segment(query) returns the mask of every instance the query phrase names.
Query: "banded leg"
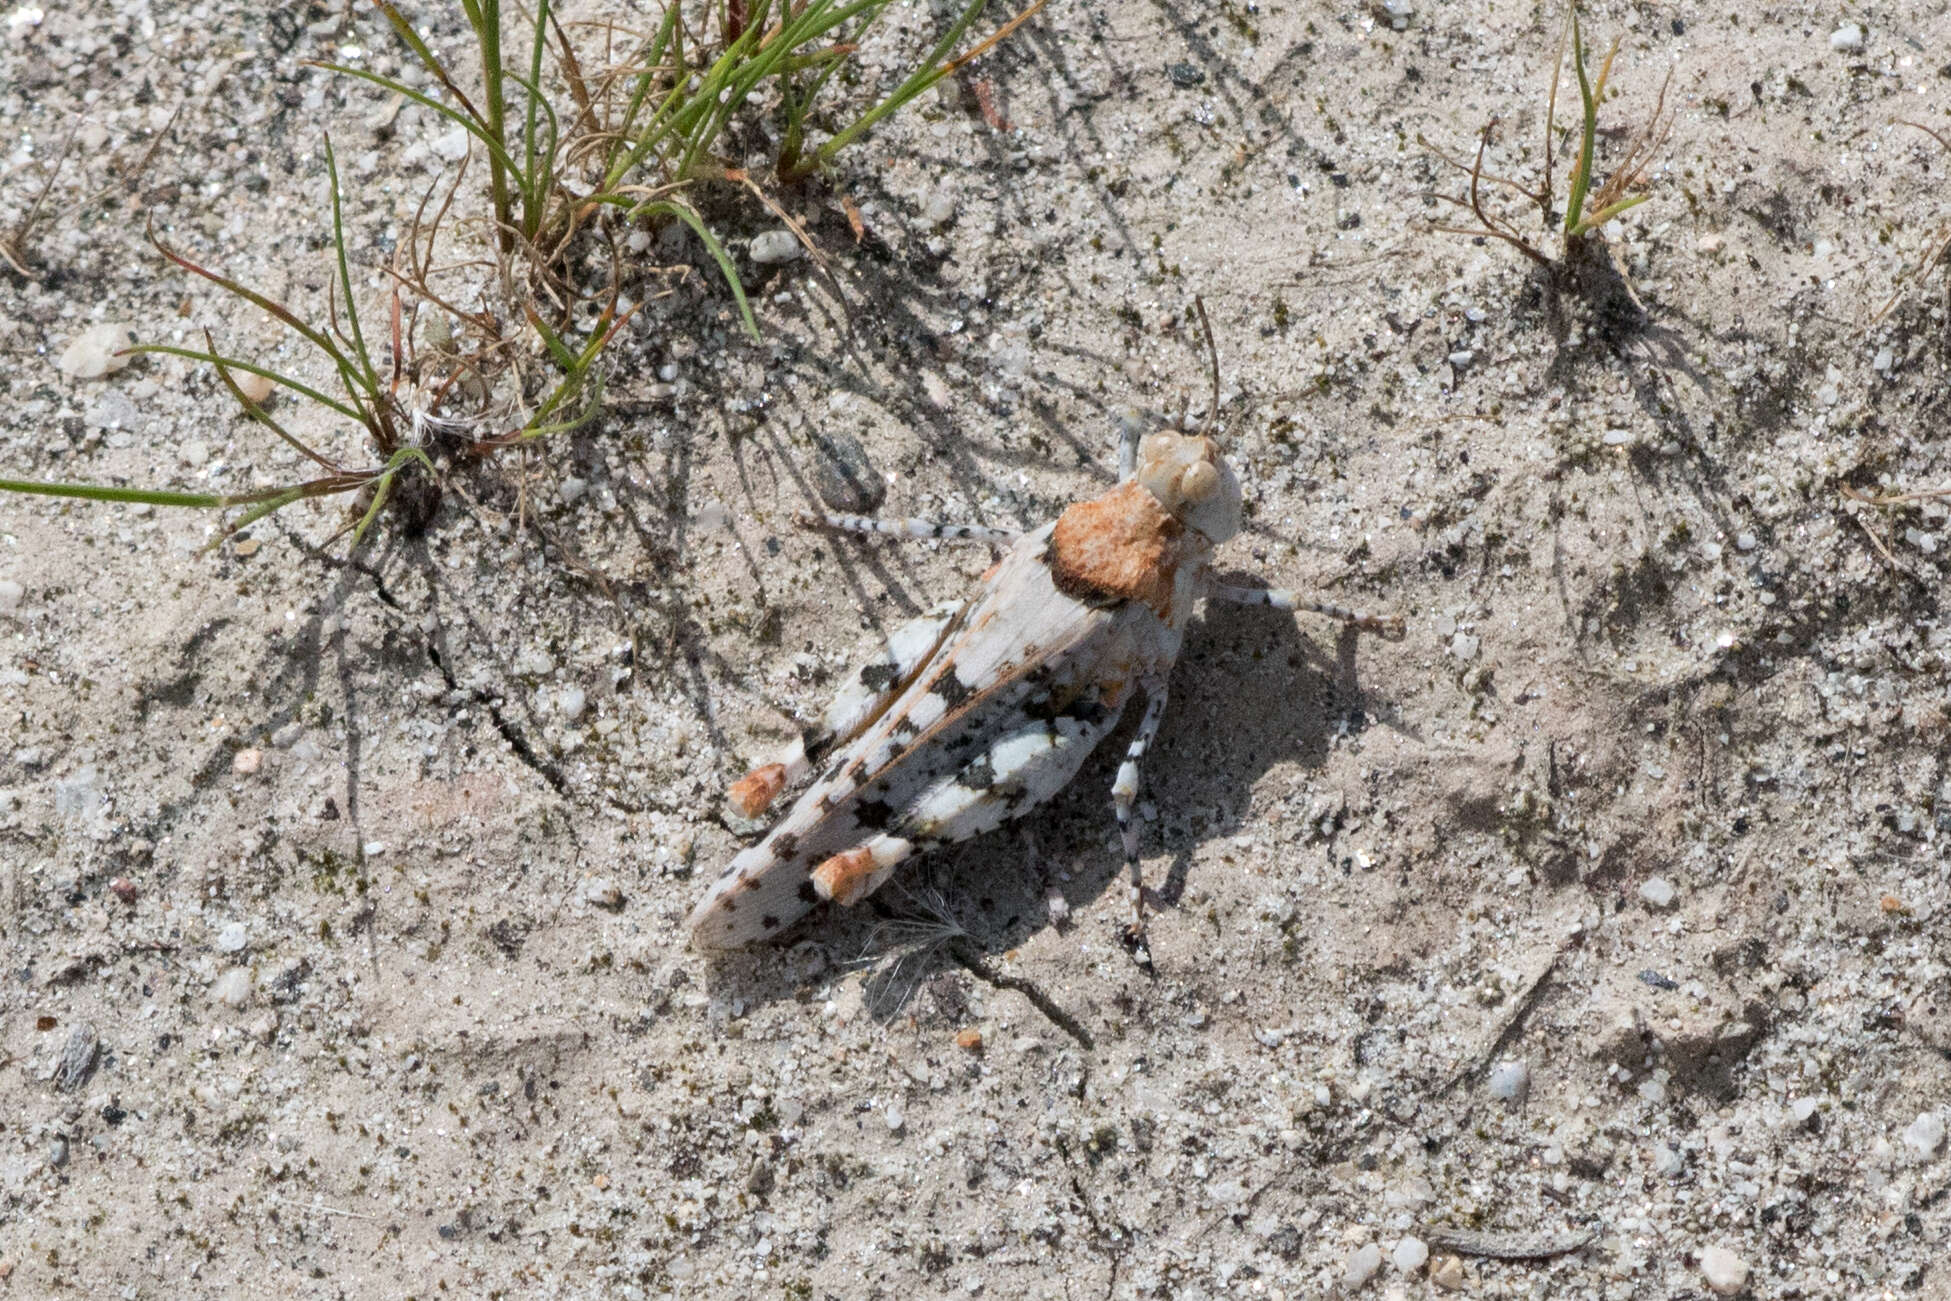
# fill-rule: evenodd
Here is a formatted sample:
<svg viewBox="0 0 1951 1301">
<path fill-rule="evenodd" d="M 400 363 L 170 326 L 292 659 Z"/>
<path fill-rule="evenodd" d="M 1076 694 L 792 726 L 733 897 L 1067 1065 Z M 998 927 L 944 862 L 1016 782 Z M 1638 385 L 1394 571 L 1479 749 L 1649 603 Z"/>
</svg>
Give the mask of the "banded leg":
<svg viewBox="0 0 1951 1301">
<path fill-rule="evenodd" d="M 1127 944 L 1141 953 L 1145 953 L 1144 891 L 1139 852 L 1139 834 L 1134 819 L 1134 810 L 1140 782 L 1140 763 L 1157 735 L 1168 699 L 1167 682 L 1160 679 L 1143 683 L 1147 697 L 1147 704 L 1136 735 L 1128 749 L 1113 786 L 1114 810 L 1121 837 L 1123 854 L 1128 875 L 1131 921 L 1126 934 Z"/>
<path fill-rule="evenodd" d="M 805 528 L 927 540 L 986 543 L 1005 546 L 1013 544 L 1021 535 L 1015 530 L 974 524 L 948 524 L 917 518 L 886 520 L 854 515 L 799 513 L 794 516 L 796 523 Z"/>
<path fill-rule="evenodd" d="M 904 624 L 887 636 L 880 655 L 870 660 L 843 684 L 818 723 L 789 745 L 774 761 L 756 767 L 727 790 L 728 801 L 746 818 L 756 818 L 770 806 L 784 790 L 804 779 L 817 759 L 835 745 L 852 740 L 913 679 L 920 666 L 932 657 L 965 607 L 963 602 L 950 602 Z"/>
<path fill-rule="evenodd" d="M 1391 637 L 1401 637 L 1405 630 L 1403 620 L 1396 616 L 1379 616 L 1306 599 L 1289 590 L 1249 588 L 1214 583 L 1208 590 L 1211 596 L 1241 604 L 1267 606 L 1279 610 L 1312 612 Z"/>
</svg>

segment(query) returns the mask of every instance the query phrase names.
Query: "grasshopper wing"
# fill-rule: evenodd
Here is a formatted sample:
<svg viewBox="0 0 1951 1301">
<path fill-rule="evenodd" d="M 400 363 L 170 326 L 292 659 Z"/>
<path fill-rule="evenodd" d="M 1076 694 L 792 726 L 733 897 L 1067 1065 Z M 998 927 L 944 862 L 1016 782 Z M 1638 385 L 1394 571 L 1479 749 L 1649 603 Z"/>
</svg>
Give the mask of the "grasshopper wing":
<svg viewBox="0 0 1951 1301">
<path fill-rule="evenodd" d="M 987 579 L 977 599 L 884 711 L 833 756 L 808 790 L 762 841 L 736 856 L 689 917 L 694 943 L 705 948 L 732 948 L 775 935 L 825 899 L 853 904 L 879 886 L 898 863 L 914 853 L 987 831 L 1031 809 L 1061 789 L 1119 717 L 1133 684 L 1176 657 L 1179 632 L 1142 603 L 1095 600 L 1061 591 L 1047 559 L 1052 524 L 1021 538 Z"/>
</svg>

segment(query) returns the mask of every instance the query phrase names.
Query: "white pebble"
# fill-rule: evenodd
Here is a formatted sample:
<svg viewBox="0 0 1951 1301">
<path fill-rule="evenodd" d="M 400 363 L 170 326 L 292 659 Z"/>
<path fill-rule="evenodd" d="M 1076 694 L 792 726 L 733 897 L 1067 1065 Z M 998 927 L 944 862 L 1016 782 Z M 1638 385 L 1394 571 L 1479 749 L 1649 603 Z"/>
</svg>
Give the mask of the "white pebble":
<svg viewBox="0 0 1951 1301">
<path fill-rule="evenodd" d="M 247 947 L 248 939 L 246 927 L 240 922 L 232 922 L 221 928 L 216 940 L 217 947 L 224 952 L 233 953 L 239 952 Z"/>
<path fill-rule="evenodd" d="M 802 252 L 802 247 L 792 232 L 785 230 L 771 230 L 753 237 L 749 245 L 749 252 L 753 262 L 763 265 L 788 263 L 799 258 Z"/>
<path fill-rule="evenodd" d="M 1379 1271 L 1382 1261 L 1380 1245 L 1369 1243 L 1350 1252 L 1346 1262 L 1343 1283 L 1344 1290 L 1350 1292 L 1360 1289 Z"/>
<path fill-rule="evenodd" d="M 922 215 L 925 222 L 932 226 L 944 225 L 952 221 L 956 213 L 956 204 L 954 196 L 948 185 L 944 184 L 936 189 L 925 203 Z"/>
<path fill-rule="evenodd" d="M 213 998 L 229 1007 L 241 1007 L 250 999 L 251 983 L 249 970 L 244 967 L 233 967 L 222 974 L 214 983 L 211 990 Z"/>
<path fill-rule="evenodd" d="M 1728 1249 L 1712 1245 L 1701 1252 L 1699 1266 L 1702 1274 L 1711 1289 L 1719 1295 L 1731 1296 L 1745 1289 L 1749 1274 L 1749 1265 Z"/>
<path fill-rule="evenodd" d="M 1926 1112 L 1918 1115 L 1903 1131 L 1902 1138 L 1905 1145 L 1920 1159 L 1928 1159 L 1935 1155 L 1943 1144 L 1946 1136 L 1946 1126 L 1942 1118 L 1934 1112 Z"/>
<path fill-rule="evenodd" d="M 899 1132 L 905 1125 L 905 1115 L 899 1107 L 890 1106 L 884 1113 L 884 1118 L 886 1125 L 890 1132 Z"/>
<path fill-rule="evenodd" d="M 1415 10 L 1412 0 L 1381 0 L 1376 9 L 1380 16 L 1396 31 L 1405 30 L 1414 16 Z"/>
<path fill-rule="evenodd" d="M 1757 545 L 1757 540 L 1753 534 L 1748 532 L 1741 532 L 1735 539 L 1737 549 L 1744 552 L 1753 551 Z"/>
<path fill-rule="evenodd" d="M 1893 368 L 1895 360 L 1894 352 L 1892 348 L 1886 345 L 1880 348 L 1873 359 L 1873 368 L 1880 373 L 1887 373 Z"/>
<path fill-rule="evenodd" d="M 1833 51 L 1847 53 L 1861 51 L 1864 45 L 1864 31 L 1858 23 L 1846 22 L 1832 32 L 1829 38 L 1829 44 Z"/>
<path fill-rule="evenodd" d="M 1650 877 L 1639 888 L 1639 894 L 1642 900 L 1650 909 L 1663 910 L 1672 906 L 1677 898 L 1677 890 L 1671 882 L 1661 877 Z"/>
<path fill-rule="evenodd" d="M 580 477 L 564 477 L 559 486 L 559 494 L 563 504 L 572 504 L 582 498 L 588 491 L 588 482 Z"/>
<path fill-rule="evenodd" d="M 1474 360 L 1474 350 L 1462 349 L 1450 353 L 1447 358 L 1448 363 L 1452 366 L 1459 369 L 1467 368 Z"/>
<path fill-rule="evenodd" d="M 577 686 L 569 686 L 561 689 L 557 697 L 557 708 L 566 721 L 573 723 L 579 720 L 585 711 L 587 700 L 585 689 Z"/>
<path fill-rule="evenodd" d="M 262 765 L 262 751 L 255 748 L 246 748 L 238 751 L 233 756 L 232 769 L 235 774 L 245 776 L 257 774 Z"/>
<path fill-rule="evenodd" d="M 0 612 L 12 611 L 19 606 L 24 596 L 24 588 L 19 582 L 9 579 L 0 579 Z"/>
<path fill-rule="evenodd" d="M 118 351 L 134 344 L 137 337 L 132 326 L 120 323 L 102 323 L 90 327 L 74 338 L 60 356 L 56 366 L 65 374 L 75 379 L 95 379 L 123 369 L 133 359 L 127 355 L 117 355 Z"/>
<path fill-rule="evenodd" d="M 448 162 L 458 162 L 467 156 L 469 149 L 469 134 L 464 128 L 458 126 L 436 138 L 431 145 L 432 152 L 438 157 Z"/>
<path fill-rule="evenodd" d="M 1527 1095 L 1530 1081 L 1528 1065 L 1521 1061 L 1505 1061 L 1497 1064 L 1488 1075 L 1487 1088 L 1492 1097 L 1513 1105 L 1522 1103 Z"/>
<path fill-rule="evenodd" d="M 1413 1273 L 1423 1267 L 1429 1257 L 1429 1249 L 1426 1243 L 1416 1237 L 1410 1236 L 1399 1241 L 1391 1253 L 1391 1260 L 1397 1270 L 1406 1274 Z"/>
</svg>

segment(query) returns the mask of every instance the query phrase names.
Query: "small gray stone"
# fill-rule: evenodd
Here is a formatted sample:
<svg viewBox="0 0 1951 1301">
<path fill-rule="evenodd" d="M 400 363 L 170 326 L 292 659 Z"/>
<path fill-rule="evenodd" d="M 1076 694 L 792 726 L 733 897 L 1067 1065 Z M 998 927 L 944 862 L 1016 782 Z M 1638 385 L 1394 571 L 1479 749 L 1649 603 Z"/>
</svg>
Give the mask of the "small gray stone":
<svg viewBox="0 0 1951 1301">
<path fill-rule="evenodd" d="M 1677 890 L 1671 882 L 1661 877 L 1651 877 L 1641 884 L 1638 892 L 1643 902 L 1650 908 L 1656 910 L 1663 910 L 1672 907 L 1677 897 Z"/>
<path fill-rule="evenodd" d="M 218 977 L 211 987 L 212 997 L 229 1007 L 241 1007 L 248 1002 L 251 992 L 251 982 L 249 969 L 241 966 L 231 968 Z"/>
<path fill-rule="evenodd" d="M 1168 65 L 1167 72 L 1169 78 L 1175 86 L 1188 89 L 1197 87 L 1205 81 L 1206 75 L 1203 70 L 1192 64 L 1183 62 L 1178 62 Z"/>
<path fill-rule="evenodd" d="M 620 908 L 623 901 L 622 894 L 613 881 L 605 877 L 587 878 L 580 887 L 580 893 L 583 900 L 592 906 L 612 911 Z"/>
<path fill-rule="evenodd" d="M 1710 1289 L 1720 1296 L 1731 1296 L 1738 1294 L 1746 1287 L 1749 1276 L 1749 1265 L 1730 1250 L 1719 1246 L 1710 1246 L 1701 1252 L 1699 1263 L 1700 1270 Z"/>
<path fill-rule="evenodd" d="M 1382 1254 L 1380 1246 L 1372 1242 L 1351 1250 L 1346 1260 L 1342 1283 L 1344 1292 L 1354 1292 L 1365 1286 L 1381 1268 Z"/>
<path fill-rule="evenodd" d="M 931 194 L 924 205 L 922 215 L 925 222 L 931 226 L 942 226 L 953 220 L 956 214 L 956 202 L 950 187 L 945 183 Z"/>
<path fill-rule="evenodd" d="M 1528 1094 L 1530 1079 L 1528 1065 L 1522 1061 L 1503 1061 L 1492 1068 L 1487 1080 L 1487 1088 L 1492 1097 L 1513 1106 L 1521 1104 Z"/>
<path fill-rule="evenodd" d="M 1918 1159 L 1927 1160 L 1934 1156 L 1943 1145 L 1946 1137 L 1946 1125 L 1941 1116 L 1932 1112 L 1925 1112 L 1918 1115 L 1903 1131 L 1902 1138 L 1905 1145 Z"/>
<path fill-rule="evenodd" d="M 803 252 L 802 246 L 791 231 L 781 229 L 763 232 L 751 239 L 749 246 L 749 254 L 753 262 L 760 265 L 774 265 L 787 263 L 797 260 Z"/>
<path fill-rule="evenodd" d="M 843 430 L 813 434 L 815 455 L 812 466 L 813 485 L 822 503 L 831 511 L 850 514 L 873 514 L 885 500 L 885 481 L 869 458 L 865 448 L 855 436 Z"/>
<path fill-rule="evenodd" d="M 100 1051 L 99 1038 L 91 1025 L 83 1024 L 73 1028 L 63 1049 L 54 1074 L 54 1081 L 59 1091 L 72 1092 L 84 1085 L 95 1071 Z"/>
</svg>

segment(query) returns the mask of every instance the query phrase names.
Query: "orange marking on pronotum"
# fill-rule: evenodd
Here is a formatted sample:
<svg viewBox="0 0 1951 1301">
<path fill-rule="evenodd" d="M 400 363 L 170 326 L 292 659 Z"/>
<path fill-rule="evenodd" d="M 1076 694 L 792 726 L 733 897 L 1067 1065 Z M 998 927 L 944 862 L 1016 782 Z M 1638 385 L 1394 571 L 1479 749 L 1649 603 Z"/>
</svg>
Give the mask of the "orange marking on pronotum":
<svg viewBox="0 0 1951 1301">
<path fill-rule="evenodd" d="M 1177 550 L 1171 545 L 1185 530 L 1145 485 L 1133 480 L 1094 500 L 1073 505 L 1061 515 L 1050 537 L 1049 562 L 1058 589 L 1077 599 L 1132 599 L 1149 607 L 1162 618 L 1170 620 Z"/>
</svg>

